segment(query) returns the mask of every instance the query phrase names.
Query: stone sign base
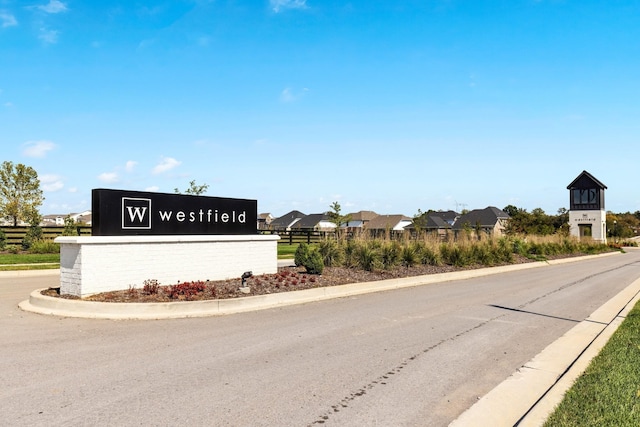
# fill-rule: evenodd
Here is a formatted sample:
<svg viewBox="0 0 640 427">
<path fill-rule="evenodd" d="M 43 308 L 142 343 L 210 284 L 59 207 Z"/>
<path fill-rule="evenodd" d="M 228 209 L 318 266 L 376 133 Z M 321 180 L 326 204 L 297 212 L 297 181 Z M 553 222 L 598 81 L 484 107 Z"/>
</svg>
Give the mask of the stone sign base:
<svg viewBox="0 0 640 427">
<path fill-rule="evenodd" d="M 131 287 L 142 288 L 145 280 L 155 279 L 162 285 L 201 280 L 221 280 L 240 277 L 245 271 L 252 271 L 255 275 L 277 273 L 277 242 L 280 236 L 268 235 L 181 235 L 177 236 L 97 236 L 59 237 L 54 240 L 61 245 L 60 280 L 60 294 L 84 297 L 92 294 L 127 289 Z"/>
</svg>

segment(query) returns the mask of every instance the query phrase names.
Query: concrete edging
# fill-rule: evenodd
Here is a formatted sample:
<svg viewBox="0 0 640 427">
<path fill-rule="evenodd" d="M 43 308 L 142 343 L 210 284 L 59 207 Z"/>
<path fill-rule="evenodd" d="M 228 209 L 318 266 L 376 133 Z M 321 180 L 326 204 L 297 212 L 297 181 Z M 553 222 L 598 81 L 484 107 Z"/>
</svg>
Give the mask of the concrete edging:
<svg viewBox="0 0 640 427">
<path fill-rule="evenodd" d="M 23 301 L 18 305 L 22 310 L 42 314 L 69 317 L 121 320 L 144 320 L 216 316 L 312 302 L 376 292 L 486 276 L 508 272 L 573 262 L 603 256 L 619 254 L 619 251 L 603 254 L 577 257 L 541 262 L 535 262 L 454 272 L 343 285 L 265 295 L 260 295 L 229 299 L 186 302 L 142 303 L 114 303 L 74 300 L 46 296 L 41 294 L 42 289 L 33 291 L 28 300 Z"/>
</svg>

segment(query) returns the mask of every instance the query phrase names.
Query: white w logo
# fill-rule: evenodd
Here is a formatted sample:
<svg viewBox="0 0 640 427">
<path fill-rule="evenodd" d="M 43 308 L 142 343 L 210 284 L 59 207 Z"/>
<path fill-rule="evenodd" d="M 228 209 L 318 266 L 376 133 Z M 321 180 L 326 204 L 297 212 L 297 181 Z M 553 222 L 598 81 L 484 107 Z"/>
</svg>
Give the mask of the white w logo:
<svg viewBox="0 0 640 427">
<path fill-rule="evenodd" d="M 122 197 L 122 229 L 144 229 L 151 230 L 151 199 L 136 198 Z"/>
<path fill-rule="evenodd" d="M 137 219 L 141 223 L 144 219 L 145 214 L 148 207 L 133 206 L 126 206 L 129 215 L 130 221 L 134 222 Z"/>
</svg>

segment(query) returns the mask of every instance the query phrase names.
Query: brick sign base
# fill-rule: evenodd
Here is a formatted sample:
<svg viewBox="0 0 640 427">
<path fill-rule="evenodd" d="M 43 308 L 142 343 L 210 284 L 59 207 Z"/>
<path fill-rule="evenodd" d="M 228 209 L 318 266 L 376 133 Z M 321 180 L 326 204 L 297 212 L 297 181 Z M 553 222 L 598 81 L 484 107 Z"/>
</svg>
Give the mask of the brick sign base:
<svg viewBox="0 0 640 427">
<path fill-rule="evenodd" d="M 141 289 L 145 280 L 156 279 L 162 286 L 197 280 L 221 280 L 240 277 L 244 271 L 252 271 L 255 275 L 277 273 L 277 242 L 280 236 L 264 235 L 182 235 L 178 236 L 97 236 L 59 237 L 54 240 L 61 245 L 60 294 L 82 297 L 98 293 L 128 289 L 132 286 Z"/>
</svg>

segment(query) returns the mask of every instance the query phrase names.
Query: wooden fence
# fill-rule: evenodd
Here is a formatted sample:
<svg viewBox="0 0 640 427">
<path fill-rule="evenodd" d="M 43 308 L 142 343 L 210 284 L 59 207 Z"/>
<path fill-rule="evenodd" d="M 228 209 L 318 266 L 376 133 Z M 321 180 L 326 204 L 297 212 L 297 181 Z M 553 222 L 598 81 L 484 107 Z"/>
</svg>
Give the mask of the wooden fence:
<svg viewBox="0 0 640 427">
<path fill-rule="evenodd" d="M 328 235 L 333 235 L 333 233 L 307 230 L 278 231 L 270 230 L 258 230 L 262 234 L 278 234 L 281 238 L 278 242 L 278 244 L 286 244 L 291 245 L 303 243 L 311 244 L 312 243 L 318 243 Z"/>
<path fill-rule="evenodd" d="M 7 226 L 0 228 L 5 234 L 6 239 L 5 243 L 9 245 L 18 245 L 22 243 L 22 241 L 26 234 L 29 227 L 23 226 Z M 53 239 L 63 234 L 64 227 L 60 226 L 46 226 L 41 228 L 45 239 Z M 91 226 L 78 226 L 76 229 L 77 235 L 91 235 Z"/>
<path fill-rule="evenodd" d="M 286 231 L 258 230 L 262 234 L 278 234 L 281 238 L 278 243 L 291 245 L 303 243 L 318 243 L 328 235 L 333 233 L 306 230 Z M 23 226 L 6 226 L 0 228 L 5 234 L 6 239 L 5 243 L 9 245 L 20 245 L 29 227 Z M 63 234 L 64 227 L 60 226 L 46 226 L 41 228 L 45 239 L 53 239 Z M 77 234 L 82 236 L 91 235 L 91 226 L 78 226 L 76 229 Z"/>
</svg>

